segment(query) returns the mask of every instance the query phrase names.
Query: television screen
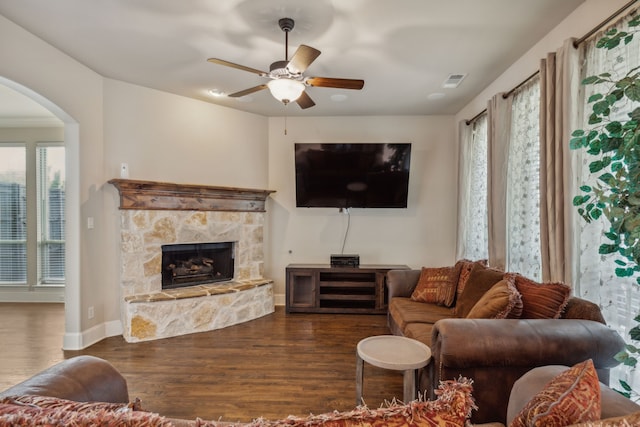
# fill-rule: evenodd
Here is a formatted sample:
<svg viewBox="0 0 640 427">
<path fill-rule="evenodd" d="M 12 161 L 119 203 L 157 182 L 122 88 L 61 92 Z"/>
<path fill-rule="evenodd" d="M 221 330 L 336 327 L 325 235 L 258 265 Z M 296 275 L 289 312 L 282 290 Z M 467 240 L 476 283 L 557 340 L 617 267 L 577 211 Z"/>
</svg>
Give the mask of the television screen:
<svg viewBox="0 0 640 427">
<path fill-rule="evenodd" d="M 296 143 L 295 148 L 296 207 L 381 208 L 406 208 L 407 204 L 411 147 L 411 143 L 351 143 L 347 144 L 331 143 L 324 144 L 312 143 Z"/>
</svg>

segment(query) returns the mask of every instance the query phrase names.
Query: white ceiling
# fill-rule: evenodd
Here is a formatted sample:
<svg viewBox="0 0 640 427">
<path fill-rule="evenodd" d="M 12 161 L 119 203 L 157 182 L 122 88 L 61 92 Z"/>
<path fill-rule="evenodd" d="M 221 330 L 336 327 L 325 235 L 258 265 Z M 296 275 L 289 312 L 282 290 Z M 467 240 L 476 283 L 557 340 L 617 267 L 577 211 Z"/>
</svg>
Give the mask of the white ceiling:
<svg viewBox="0 0 640 427">
<path fill-rule="evenodd" d="M 585 0 L 335 0 L 108 0 L 1 0 L 0 13 L 102 75 L 106 77 L 267 116 L 376 115 L 423 115 L 456 113 L 509 66 Z M 307 92 L 317 104 L 303 111 L 295 104 L 284 107 L 265 90 L 240 99 L 214 98 L 207 93 L 210 89 L 231 93 L 264 83 L 266 79 L 255 74 L 206 62 L 210 56 L 267 71 L 272 62 L 284 59 L 284 35 L 276 22 L 283 17 L 293 18 L 297 23 L 289 36 L 289 56 L 302 43 L 323 51 L 305 72 L 305 76 L 316 76 L 365 79 L 365 85 L 362 91 L 308 87 Z M 458 89 L 446 89 L 441 86 L 448 74 L 468 74 Z M 347 95 L 343 101 L 332 100 L 332 95 Z M 430 94 L 445 94 L 442 99 L 430 99 Z"/>
</svg>

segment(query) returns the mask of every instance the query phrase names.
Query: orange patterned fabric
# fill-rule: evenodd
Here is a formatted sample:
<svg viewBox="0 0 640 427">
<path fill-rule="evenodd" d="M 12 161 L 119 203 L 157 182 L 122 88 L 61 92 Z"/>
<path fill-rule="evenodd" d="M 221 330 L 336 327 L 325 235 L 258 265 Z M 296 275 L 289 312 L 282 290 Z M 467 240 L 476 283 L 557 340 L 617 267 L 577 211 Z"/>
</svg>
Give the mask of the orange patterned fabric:
<svg viewBox="0 0 640 427">
<path fill-rule="evenodd" d="M 19 426 L 72 426 L 76 427 L 105 426 L 160 427 L 168 427 L 172 425 L 169 420 L 157 414 L 149 412 L 134 410 L 135 404 L 116 404 L 97 402 L 75 402 L 67 400 L 40 396 L 21 396 L 13 398 L 7 398 L 0 400 L 0 427 Z"/>
<path fill-rule="evenodd" d="M 460 273 L 460 266 L 454 266 L 452 267 L 446 267 L 432 268 L 422 267 L 421 274 L 418 283 L 411 296 L 411 300 L 422 302 L 435 304 L 450 307 L 454 304 L 457 285 Z"/>
<path fill-rule="evenodd" d="M 462 378 L 457 381 L 443 381 L 436 392 L 438 398 L 433 401 L 415 401 L 405 404 L 392 403 L 387 407 L 372 409 L 362 406 L 348 412 L 334 412 L 302 418 L 291 416 L 285 419 L 272 421 L 258 418 L 246 427 L 359 427 L 463 427 L 470 417 L 472 409 L 476 409 L 471 393 L 472 389 L 471 380 Z"/>
<path fill-rule="evenodd" d="M 560 317 L 566 306 L 571 295 L 571 288 L 563 283 L 557 282 L 553 282 L 539 283 L 516 273 L 509 273 L 504 277 L 510 277 L 514 278 L 516 287 L 522 297 L 523 309 L 521 318 L 526 319 L 546 318 L 555 319 Z"/>
<path fill-rule="evenodd" d="M 509 427 L 554 427 L 567 426 L 572 424 L 598 420 L 601 416 L 601 407 L 600 386 L 597 374 L 591 359 L 573 366 L 550 381 L 522 410 L 512 422 Z"/>
</svg>

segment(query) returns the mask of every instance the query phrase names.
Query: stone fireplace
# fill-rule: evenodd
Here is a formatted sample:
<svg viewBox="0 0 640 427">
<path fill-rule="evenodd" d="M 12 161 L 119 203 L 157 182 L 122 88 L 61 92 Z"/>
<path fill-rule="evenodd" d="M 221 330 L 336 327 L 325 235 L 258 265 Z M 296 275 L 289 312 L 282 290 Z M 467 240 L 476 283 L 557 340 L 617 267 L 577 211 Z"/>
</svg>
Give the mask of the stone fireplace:
<svg viewBox="0 0 640 427">
<path fill-rule="evenodd" d="M 115 179 L 110 181 L 120 192 L 120 234 L 122 310 L 123 336 L 129 342 L 143 341 L 217 329 L 255 319 L 274 311 L 273 282 L 263 277 L 263 230 L 266 198 L 272 191 L 162 183 L 156 182 Z M 173 256 L 169 273 L 162 264 Z M 225 251 L 231 266 L 217 256 Z"/>
</svg>

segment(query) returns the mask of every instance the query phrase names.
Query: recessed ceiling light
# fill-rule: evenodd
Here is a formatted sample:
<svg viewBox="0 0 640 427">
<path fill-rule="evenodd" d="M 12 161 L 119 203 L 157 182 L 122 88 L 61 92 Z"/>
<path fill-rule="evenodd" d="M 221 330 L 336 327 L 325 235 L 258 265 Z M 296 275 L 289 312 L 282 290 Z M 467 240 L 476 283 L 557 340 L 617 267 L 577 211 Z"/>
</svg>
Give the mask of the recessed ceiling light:
<svg viewBox="0 0 640 427">
<path fill-rule="evenodd" d="M 221 91 L 217 89 L 211 89 L 209 90 L 208 91 L 209 95 L 216 97 L 221 97 L 225 96 L 224 92 Z"/>
<path fill-rule="evenodd" d="M 335 102 L 342 102 L 346 100 L 347 99 L 347 95 L 343 94 L 334 94 L 330 96 L 330 99 Z"/>
<path fill-rule="evenodd" d="M 445 93 L 437 92 L 436 93 L 432 93 L 427 96 L 428 99 L 431 100 L 438 100 L 443 98 L 447 95 Z"/>
</svg>

